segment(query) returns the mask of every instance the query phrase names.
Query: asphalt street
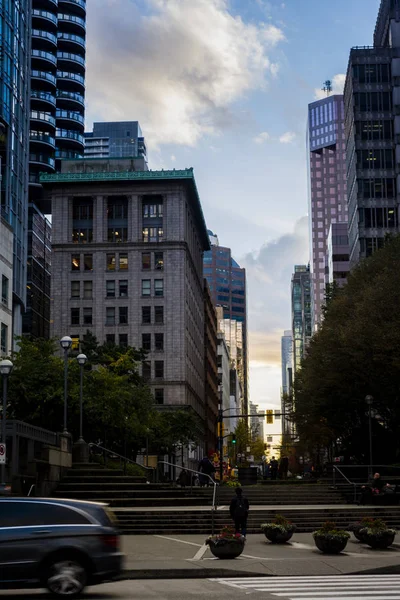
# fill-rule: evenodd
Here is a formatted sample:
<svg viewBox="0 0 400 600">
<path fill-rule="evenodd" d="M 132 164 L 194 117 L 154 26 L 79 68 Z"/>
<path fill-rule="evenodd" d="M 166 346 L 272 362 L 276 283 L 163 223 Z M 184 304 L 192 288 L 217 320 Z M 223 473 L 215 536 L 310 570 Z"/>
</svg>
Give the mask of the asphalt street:
<svg viewBox="0 0 400 600">
<path fill-rule="evenodd" d="M 316 577 L 267 577 L 212 579 L 148 580 L 129 580 L 90 588 L 83 597 L 86 600 L 185 600 L 211 598 L 227 598 L 237 600 L 251 596 L 255 600 L 351 600 L 359 598 L 381 600 L 400 600 L 400 575 L 349 576 L 339 575 Z M 50 597 L 42 591 L 18 591 L 0 593 L 0 598 L 45 600 Z"/>
</svg>

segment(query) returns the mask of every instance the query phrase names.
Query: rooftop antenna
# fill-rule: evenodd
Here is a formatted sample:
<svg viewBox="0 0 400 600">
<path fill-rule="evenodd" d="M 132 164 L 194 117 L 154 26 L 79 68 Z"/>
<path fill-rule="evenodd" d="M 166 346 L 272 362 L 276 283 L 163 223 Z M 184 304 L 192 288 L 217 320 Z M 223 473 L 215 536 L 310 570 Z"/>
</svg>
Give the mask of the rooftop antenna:
<svg viewBox="0 0 400 600">
<path fill-rule="evenodd" d="M 326 80 L 323 85 L 322 91 L 323 90 L 326 94 L 328 97 L 332 91 L 332 81 L 330 80 Z"/>
</svg>

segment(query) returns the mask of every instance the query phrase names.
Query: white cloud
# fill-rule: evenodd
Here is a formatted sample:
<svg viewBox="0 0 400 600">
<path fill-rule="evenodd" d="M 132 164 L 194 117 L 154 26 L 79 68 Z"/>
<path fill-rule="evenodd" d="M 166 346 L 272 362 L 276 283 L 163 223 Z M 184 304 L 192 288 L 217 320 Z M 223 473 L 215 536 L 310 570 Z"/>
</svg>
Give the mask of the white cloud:
<svg viewBox="0 0 400 600">
<path fill-rule="evenodd" d="M 292 143 L 295 139 L 296 138 L 296 134 L 293 132 L 290 131 L 285 133 L 279 137 L 279 141 L 284 144 L 288 144 Z"/>
<path fill-rule="evenodd" d="M 171 161 L 175 162 L 176 160 L 176 156 L 175 155 L 171 155 L 170 157 Z"/>
<path fill-rule="evenodd" d="M 346 78 L 346 74 L 336 74 L 332 80 L 332 94 L 342 94 L 343 92 Z M 322 89 L 315 88 L 315 99 L 322 99 L 326 97 L 326 92 Z"/>
<path fill-rule="evenodd" d="M 258 144 L 262 144 L 271 138 L 268 132 L 264 131 L 265 132 L 262 132 L 253 138 L 253 141 Z"/>
<path fill-rule="evenodd" d="M 96 0 L 88 4 L 88 32 L 87 113 L 89 119 L 104 120 L 119 120 L 138 119 L 152 148 L 163 143 L 173 143 L 194 146 L 204 134 L 214 134 L 233 124 L 237 118 L 231 113 L 233 103 L 249 91 L 264 88 L 268 80 L 276 76 L 278 66 L 270 57 L 271 50 L 285 39 L 282 30 L 272 24 L 243 22 L 243 18 L 230 14 L 228 0 L 147 0 L 146 5 L 150 12 L 145 14 L 140 12 L 136 3 L 125 0 L 112 0 L 112 11 L 109 0 Z"/>
</svg>

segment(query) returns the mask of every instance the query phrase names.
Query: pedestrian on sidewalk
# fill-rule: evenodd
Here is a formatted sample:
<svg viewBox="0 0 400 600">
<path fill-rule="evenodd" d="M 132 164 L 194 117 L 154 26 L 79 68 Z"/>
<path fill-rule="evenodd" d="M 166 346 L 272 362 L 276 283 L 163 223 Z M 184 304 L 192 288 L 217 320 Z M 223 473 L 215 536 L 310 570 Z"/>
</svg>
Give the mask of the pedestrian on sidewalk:
<svg viewBox="0 0 400 600">
<path fill-rule="evenodd" d="M 287 479 L 288 470 L 289 466 L 289 460 L 287 456 L 283 455 L 280 460 L 279 467 L 279 473 L 280 479 L 285 480 Z"/>
<path fill-rule="evenodd" d="M 210 477 L 214 480 L 214 474 L 216 470 L 214 466 L 208 457 L 204 456 L 200 462 L 198 467 L 198 471 L 203 474 L 199 475 L 200 487 L 209 486 L 210 484 Z"/>
<path fill-rule="evenodd" d="M 230 513 L 231 517 L 235 524 L 235 532 L 240 533 L 244 536 L 246 536 L 247 526 L 247 522 L 249 510 L 249 502 L 247 498 L 243 496 L 243 492 L 242 488 L 238 487 L 235 491 L 235 497 L 231 499 L 230 508 Z"/>
<path fill-rule="evenodd" d="M 275 456 L 272 456 L 270 463 L 271 473 L 271 480 L 275 480 L 277 479 L 278 469 L 278 462 L 275 458 Z"/>
</svg>

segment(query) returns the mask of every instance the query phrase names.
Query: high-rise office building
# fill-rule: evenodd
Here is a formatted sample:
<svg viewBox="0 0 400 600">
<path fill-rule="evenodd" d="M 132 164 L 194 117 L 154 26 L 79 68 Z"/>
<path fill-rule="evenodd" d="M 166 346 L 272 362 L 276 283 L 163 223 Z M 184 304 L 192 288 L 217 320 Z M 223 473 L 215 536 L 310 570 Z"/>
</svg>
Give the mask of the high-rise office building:
<svg viewBox="0 0 400 600">
<path fill-rule="evenodd" d="M 297 370 L 300 368 L 307 346 L 312 334 L 311 313 L 311 286 L 310 267 L 305 265 L 296 265 L 292 278 L 292 288 L 291 292 L 292 304 L 292 325 L 294 377 Z"/>
<path fill-rule="evenodd" d="M 347 223 L 336 223 L 331 225 L 328 240 L 327 267 L 327 276 L 329 284 L 335 283 L 341 287 L 347 282 L 347 277 L 350 269 L 349 262 L 348 226 Z"/>
<path fill-rule="evenodd" d="M 147 163 L 147 150 L 144 137 L 138 120 L 130 122 L 104 122 L 94 123 L 93 128 L 93 132 L 85 132 L 85 150 L 84 154 L 86 158 L 127 157 L 143 157 Z"/>
<path fill-rule="evenodd" d="M 0 66 L 0 151 L 1 191 L 0 196 L 1 215 L 13 230 L 13 281 L 12 285 L 13 335 L 20 335 L 22 331 L 22 315 L 26 300 L 27 223 L 28 213 L 28 150 L 29 128 L 29 83 L 31 32 L 31 0 L 8 0 L 0 4 L 1 55 Z"/>
<path fill-rule="evenodd" d="M 399 198 L 398 164 L 400 149 L 399 139 L 400 131 L 400 0 L 382 0 L 375 29 L 373 47 L 352 48 L 350 55 L 344 92 L 345 114 L 345 128 L 347 147 L 349 245 L 350 267 L 354 266 L 362 258 L 369 256 L 377 249 L 383 246 L 386 233 L 399 232 Z"/>
<path fill-rule="evenodd" d="M 204 276 L 208 282 L 215 307 L 220 306 L 223 310 L 223 319 L 233 320 L 238 323 L 238 328 L 241 328 L 243 355 L 242 363 L 243 365 L 242 374 L 243 400 L 242 411 L 247 414 L 248 406 L 248 363 L 246 285 L 246 271 L 231 257 L 231 249 L 218 245 L 218 239 L 216 235 L 209 231 L 208 232 L 211 243 L 211 249 L 204 253 Z M 231 340 L 231 333 L 225 336 L 229 345 L 228 337 Z"/>
<path fill-rule="evenodd" d="M 205 414 L 204 422 L 205 428 L 205 451 L 207 455 L 210 450 L 214 451 L 217 447 L 216 438 L 217 431 L 216 426 L 218 418 L 219 390 L 218 389 L 219 380 L 218 373 L 218 326 L 217 317 L 210 293 L 207 281 L 204 279 L 204 358 L 205 376 L 204 380 Z"/>
<path fill-rule="evenodd" d="M 69 333 L 76 348 L 89 329 L 100 342 L 142 348 L 148 353 L 142 364 L 142 374 L 148 381 L 157 404 L 172 407 L 187 406 L 205 420 L 204 373 L 204 288 L 202 252 L 209 249 L 208 236 L 192 169 L 168 171 L 142 171 L 130 170 L 131 159 L 62 161 L 61 173 L 42 176 L 41 180 L 52 205 L 52 314 L 51 335 L 59 338 Z M 106 162 L 110 163 L 108 172 L 104 170 Z"/>
<path fill-rule="evenodd" d="M 328 282 L 326 275 L 326 262 L 328 237 L 331 224 L 347 222 L 346 162 L 345 147 L 344 114 L 343 95 L 333 95 L 312 103 L 308 106 L 308 129 L 307 136 L 309 187 L 309 220 L 312 285 L 312 307 L 313 331 L 321 321 L 323 307 L 325 300 L 325 289 Z"/>
<path fill-rule="evenodd" d="M 281 338 L 281 357 L 282 379 L 282 384 L 281 391 L 282 397 L 281 402 L 282 424 L 282 434 L 288 433 L 289 429 L 289 423 L 286 417 L 287 409 L 287 400 L 292 388 L 293 380 L 293 341 L 292 330 L 285 330 L 284 334 Z"/>
<path fill-rule="evenodd" d="M 0 214 L 0 279 L 1 287 L 0 310 L 0 357 L 7 356 L 12 349 L 12 288 L 13 266 L 13 231 L 11 227 Z"/>
<path fill-rule="evenodd" d="M 84 149 L 84 134 L 86 42 L 86 0 L 32 0 L 31 99 L 29 146 L 30 169 L 29 174 L 29 190 L 28 273 L 27 310 L 24 316 L 23 332 L 38 337 L 48 337 L 50 318 L 49 303 L 50 225 L 45 216 L 51 212 L 50 202 L 45 201 L 39 178 L 41 172 L 50 173 L 59 167 L 60 159 L 72 159 L 82 157 Z M 40 250 L 31 244 L 40 244 Z"/>
</svg>

